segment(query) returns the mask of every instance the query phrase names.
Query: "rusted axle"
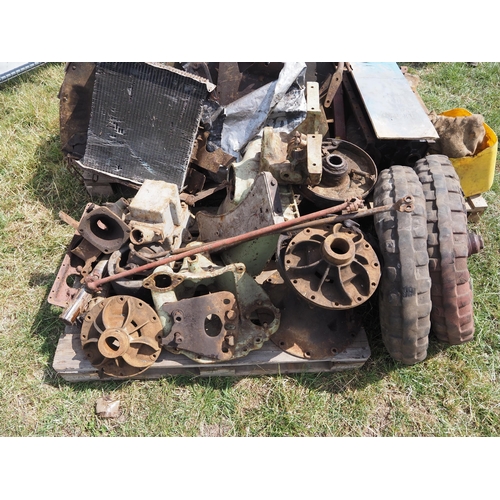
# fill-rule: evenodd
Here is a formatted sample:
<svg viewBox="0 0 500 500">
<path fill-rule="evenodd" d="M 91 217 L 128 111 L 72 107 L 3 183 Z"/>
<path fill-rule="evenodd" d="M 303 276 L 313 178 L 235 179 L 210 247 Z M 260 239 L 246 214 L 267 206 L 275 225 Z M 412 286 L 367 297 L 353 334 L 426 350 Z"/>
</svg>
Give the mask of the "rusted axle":
<svg viewBox="0 0 500 500">
<path fill-rule="evenodd" d="M 300 228 L 302 224 L 311 222 L 326 216 L 346 210 L 348 214 L 340 216 L 342 220 L 353 217 L 352 213 L 357 212 L 363 205 L 363 200 L 355 198 L 334 207 L 330 207 L 313 213 L 304 215 L 293 219 L 245 233 L 240 235 L 219 240 L 199 245 L 161 259 L 122 272 L 114 275 L 99 279 L 89 276 L 85 279 L 86 288 L 93 292 L 99 290 L 103 284 L 127 277 L 141 272 L 147 270 L 192 256 L 198 253 L 220 251 L 241 243 L 255 239 L 260 237 L 295 229 Z M 414 208 L 409 206 L 408 202 L 412 197 L 406 197 L 395 204 L 367 210 L 359 213 L 358 216 L 368 216 L 378 212 L 393 209 L 401 210 L 404 205 L 404 211 L 410 211 Z M 322 223 L 337 221 L 337 217 L 330 219 L 321 219 Z"/>
</svg>

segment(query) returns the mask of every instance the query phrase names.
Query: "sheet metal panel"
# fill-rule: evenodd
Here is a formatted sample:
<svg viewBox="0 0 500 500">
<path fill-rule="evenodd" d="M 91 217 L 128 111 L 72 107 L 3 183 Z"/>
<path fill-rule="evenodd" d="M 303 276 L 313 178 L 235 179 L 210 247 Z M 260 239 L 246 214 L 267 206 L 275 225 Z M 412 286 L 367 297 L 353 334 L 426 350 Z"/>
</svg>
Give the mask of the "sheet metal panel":
<svg viewBox="0 0 500 500">
<path fill-rule="evenodd" d="M 353 77 L 363 101 L 377 138 L 382 139 L 400 139 L 407 140 L 430 139 L 438 139 L 438 134 L 397 64 L 392 62 L 359 62 L 351 64 L 353 71 Z"/>
</svg>

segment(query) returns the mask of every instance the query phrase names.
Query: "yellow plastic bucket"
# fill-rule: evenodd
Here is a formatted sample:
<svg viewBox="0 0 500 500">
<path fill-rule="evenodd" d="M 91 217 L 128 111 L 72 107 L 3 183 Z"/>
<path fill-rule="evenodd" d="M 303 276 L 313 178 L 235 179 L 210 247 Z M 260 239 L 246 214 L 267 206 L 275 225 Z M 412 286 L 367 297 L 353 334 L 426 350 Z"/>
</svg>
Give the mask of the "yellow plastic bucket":
<svg viewBox="0 0 500 500">
<path fill-rule="evenodd" d="M 494 131 L 485 123 L 484 126 L 486 132 L 484 140 L 478 149 L 480 151 L 475 155 L 470 157 L 454 158 L 449 158 L 459 177 L 462 189 L 466 197 L 482 193 L 489 190 L 493 184 L 498 146 L 498 140 Z M 440 113 L 441 115 L 453 117 L 462 116 L 470 116 L 472 113 L 460 107 Z"/>
</svg>

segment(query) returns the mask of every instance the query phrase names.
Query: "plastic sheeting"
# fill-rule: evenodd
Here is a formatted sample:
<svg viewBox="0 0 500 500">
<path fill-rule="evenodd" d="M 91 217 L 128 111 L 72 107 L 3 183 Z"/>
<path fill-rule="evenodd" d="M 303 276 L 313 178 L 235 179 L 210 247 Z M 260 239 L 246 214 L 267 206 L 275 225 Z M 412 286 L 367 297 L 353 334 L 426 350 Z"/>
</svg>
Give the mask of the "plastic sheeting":
<svg viewBox="0 0 500 500">
<path fill-rule="evenodd" d="M 271 126 L 278 132 L 290 133 L 306 118 L 305 79 L 306 69 L 306 63 L 285 63 L 277 80 L 264 86 L 228 105 L 225 110 L 225 119 L 222 131 L 221 147 L 226 153 L 230 154 L 240 161 L 246 145 L 254 138 L 260 136 L 264 127 Z"/>
</svg>

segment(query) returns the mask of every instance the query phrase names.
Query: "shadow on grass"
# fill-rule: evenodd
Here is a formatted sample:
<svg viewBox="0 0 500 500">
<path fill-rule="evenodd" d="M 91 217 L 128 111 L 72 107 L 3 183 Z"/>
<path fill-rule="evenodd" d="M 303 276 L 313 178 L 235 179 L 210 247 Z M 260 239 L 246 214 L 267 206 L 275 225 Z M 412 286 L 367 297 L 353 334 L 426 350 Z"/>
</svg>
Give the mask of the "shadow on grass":
<svg viewBox="0 0 500 500">
<path fill-rule="evenodd" d="M 54 134 L 38 146 L 36 154 L 37 161 L 35 167 L 35 171 L 28 186 L 36 198 L 53 213 L 54 219 L 59 221 L 59 212 L 63 211 L 78 221 L 90 198 L 81 179 L 66 167 L 61 149 L 59 134 Z"/>
</svg>

